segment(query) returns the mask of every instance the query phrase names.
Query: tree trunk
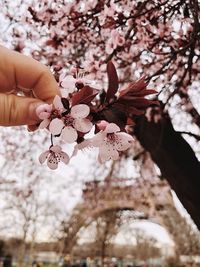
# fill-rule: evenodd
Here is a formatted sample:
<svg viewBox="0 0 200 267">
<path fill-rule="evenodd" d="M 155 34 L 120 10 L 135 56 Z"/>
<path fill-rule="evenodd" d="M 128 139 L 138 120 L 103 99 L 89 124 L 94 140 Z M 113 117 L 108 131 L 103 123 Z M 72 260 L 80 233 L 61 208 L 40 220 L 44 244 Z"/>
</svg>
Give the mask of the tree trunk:
<svg viewBox="0 0 200 267">
<path fill-rule="evenodd" d="M 150 152 L 153 161 L 157 164 L 160 169 L 162 176 L 167 179 L 170 185 L 196 224 L 199 230 L 200 228 L 200 163 L 196 157 L 194 152 L 182 136 L 174 130 L 170 119 L 166 114 L 159 123 L 148 122 L 145 116 L 136 119 L 135 134 L 143 147 Z"/>
</svg>

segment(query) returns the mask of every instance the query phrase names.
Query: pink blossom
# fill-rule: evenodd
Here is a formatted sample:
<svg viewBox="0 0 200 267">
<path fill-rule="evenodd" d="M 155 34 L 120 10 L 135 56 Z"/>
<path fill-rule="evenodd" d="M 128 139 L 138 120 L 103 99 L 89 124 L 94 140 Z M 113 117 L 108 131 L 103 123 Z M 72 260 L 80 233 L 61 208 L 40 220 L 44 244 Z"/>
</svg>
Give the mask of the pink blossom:
<svg viewBox="0 0 200 267">
<path fill-rule="evenodd" d="M 123 46 L 125 42 L 125 39 L 123 35 L 118 32 L 118 31 L 114 29 L 113 31 L 112 29 L 111 36 L 113 43 L 114 47 L 121 46 Z"/>
<path fill-rule="evenodd" d="M 105 3 L 103 11 L 101 14 L 99 14 L 98 20 L 99 18 L 100 25 L 101 25 L 105 24 L 108 17 L 112 17 L 113 18 L 115 14 L 115 8 L 114 4 L 113 4 L 108 7 Z"/>
<path fill-rule="evenodd" d="M 93 125 L 91 121 L 90 120 L 86 118 L 89 114 L 90 113 L 90 109 L 87 105 L 83 104 L 78 104 L 80 105 L 76 105 L 71 108 L 71 112 L 60 119 L 54 119 L 51 124 L 51 132 L 55 133 L 61 133 L 61 139 L 64 141 L 68 143 L 72 143 L 76 141 L 78 136 L 77 130 L 78 131 L 84 133 L 86 133 L 90 131 Z"/>
<path fill-rule="evenodd" d="M 107 54 L 111 54 L 115 48 L 114 46 L 111 38 L 109 38 L 106 44 L 105 50 Z"/>
<path fill-rule="evenodd" d="M 68 75 L 64 77 L 62 74 L 60 77 L 60 84 L 62 88 L 61 87 L 61 92 L 63 97 L 68 97 L 68 95 L 73 93 L 74 92 L 78 90 L 76 89 L 81 89 L 83 86 L 88 85 L 92 82 L 91 81 L 85 77 L 85 72 L 83 71 L 81 72 L 76 69 L 75 73 L 72 75 Z"/>
<path fill-rule="evenodd" d="M 113 17 L 114 17 L 114 16 L 116 9 L 114 2 L 115 1 L 111 1 L 110 4 L 109 8 L 105 3 L 104 7 L 104 11 L 102 12 L 104 12 L 104 16 Z"/>
<path fill-rule="evenodd" d="M 42 153 L 39 157 L 39 161 L 42 165 L 47 159 L 47 165 L 50 169 L 54 170 L 58 168 L 58 163 L 61 161 L 66 164 L 68 164 L 69 160 L 69 156 L 64 152 L 62 150 L 60 146 L 57 145 L 55 146 L 50 147 L 50 149 Z"/>
<path fill-rule="evenodd" d="M 63 112 L 67 111 L 66 110 L 63 105 L 59 96 L 55 96 L 52 106 L 47 104 L 42 105 L 37 108 L 36 112 L 39 118 L 43 120 L 40 124 L 39 128 L 48 128 L 52 135 L 61 135 L 61 139 L 68 143 L 72 143 L 76 141 L 78 135 L 77 131 L 84 133 L 86 133 L 90 131 L 93 125 L 91 121 L 86 118 L 90 113 L 90 109 L 87 105 L 83 104 L 76 105 L 72 107 L 70 113 L 63 116 Z"/>
<path fill-rule="evenodd" d="M 98 130 L 100 130 L 104 131 L 109 123 L 107 121 L 103 120 L 100 121 L 100 122 L 95 125 L 100 129 Z"/>
<path fill-rule="evenodd" d="M 108 54 L 112 53 L 114 49 L 115 49 L 119 46 L 123 46 L 125 43 L 125 39 L 123 35 L 118 32 L 118 31 L 114 29 L 114 30 L 111 31 L 111 36 L 108 40 L 106 44 L 106 51 Z"/>
<path fill-rule="evenodd" d="M 116 124 L 112 123 L 108 123 L 104 130 L 99 132 L 99 133 L 92 138 L 92 145 L 95 147 L 99 147 L 99 154 L 98 158 L 100 163 L 102 163 L 109 159 L 116 160 L 119 158 L 119 151 L 124 151 L 128 149 L 131 145 L 133 140 L 132 136 L 124 132 L 120 132 L 120 129 Z"/>
<path fill-rule="evenodd" d="M 88 12 L 90 9 L 94 9 L 96 6 L 98 2 L 97 0 L 93 1 L 95 0 L 87 0 L 89 1 L 85 1 L 85 3 L 84 12 Z"/>
<path fill-rule="evenodd" d="M 43 120 L 49 118 L 52 110 L 52 105 L 47 104 L 43 104 L 43 105 L 38 106 L 36 110 L 36 113 L 39 118 Z"/>
<path fill-rule="evenodd" d="M 42 121 L 39 126 L 40 130 L 41 129 L 49 127 L 49 131 L 54 135 L 56 135 L 61 134 L 55 128 L 55 124 L 60 124 L 60 120 L 58 123 L 58 118 L 61 117 L 61 113 L 65 111 L 65 110 L 62 104 L 60 96 L 55 96 L 54 101 L 53 99 L 53 104 L 49 105 L 47 104 L 41 105 L 36 109 L 36 113 L 38 116 Z"/>
</svg>

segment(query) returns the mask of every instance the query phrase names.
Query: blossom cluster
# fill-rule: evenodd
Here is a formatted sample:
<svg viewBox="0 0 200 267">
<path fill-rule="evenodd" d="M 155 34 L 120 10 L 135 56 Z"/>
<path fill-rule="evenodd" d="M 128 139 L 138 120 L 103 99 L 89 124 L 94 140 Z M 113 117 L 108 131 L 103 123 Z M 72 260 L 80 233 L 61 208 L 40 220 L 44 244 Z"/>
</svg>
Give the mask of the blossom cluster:
<svg viewBox="0 0 200 267">
<path fill-rule="evenodd" d="M 134 1 L 130 0 L 122 1 L 113 0 L 105 1 L 89 0 L 85 1 L 75 0 L 71 1 L 51 0 L 34 0 L 32 1 L 7 1 L 0 4 L 3 22 L 0 32 L 3 42 L 18 51 L 27 53 L 29 51 L 34 58 L 52 67 L 56 72 L 63 68 L 69 68 L 72 64 L 82 65 L 88 72 L 93 71 L 94 78 L 105 82 L 106 74 L 104 70 L 105 62 L 111 59 L 115 62 L 116 67 L 124 70 L 120 74 L 120 82 L 125 82 L 138 79 L 144 73 L 149 76 L 152 85 L 159 90 L 159 98 L 164 104 L 166 112 L 175 106 L 182 111 L 187 111 L 198 125 L 198 113 L 195 109 L 197 96 L 192 101 L 190 95 L 198 93 L 197 84 L 200 78 L 199 31 L 197 1 L 160 0 L 152 1 Z"/>
<path fill-rule="evenodd" d="M 70 161 L 70 156 L 61 149 L 60 145 L 54 145 L 54 139 L 58 138 L 64 143 L 71 144 L 75 144 L 73 153 L 71 157 L 75 156 L 78 150 L 88 147 L 97 147 L 99 151 L 98 160 L 101 164 L 110 159 L 117 160 L 122 152 L 131 147 L 134 138 L 126 132 L 127 125 L 133 122 L 133 115 L 141 115 L 148 106 L 157 102 L 143 98 L 147 95 L 155 93 L 155 90 L 146 89 L 147 84 L 143 78 L 138 81 L 129 84 L 122 90 L 118 90 L 118 78 L 116 70 L 112 62 L 107 63 L 108 83 L 108 91 L 96 89 L 90 86 L 91 82 L 82 75 L 79 75 L 79 68 L 71 75 L 63 76 L 62 74 L 59 81 L 60 85 L 61 96 L 56 95 L 52 104 L 44 104 L 39 106 L 36 111 L 38 116 L 41 121 L 39 126 L 40 130 L 46 128 L 51 134 L 51 145 L 49 149 L 40 155 L 39 160 L 41 164 L 47 160 L 48 167 L 56 170 L 60 161 L 66 164 Z M 85 135 L 93 131 L 94 133 L 93 137 L 85 139 Z"/>
</svg>

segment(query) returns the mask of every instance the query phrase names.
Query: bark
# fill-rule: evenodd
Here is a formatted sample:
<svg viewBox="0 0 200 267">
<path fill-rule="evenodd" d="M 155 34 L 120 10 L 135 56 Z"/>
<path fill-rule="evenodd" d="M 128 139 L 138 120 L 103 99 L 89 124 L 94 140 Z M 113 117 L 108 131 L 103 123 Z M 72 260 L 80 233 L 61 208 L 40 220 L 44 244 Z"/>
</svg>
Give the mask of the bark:
<svg viewBox="0 0 200 267">
<path fill-rule="evenodd" d="M 200 231 L 200 163 L 196 157 L 194 152 L 190 146 L 182 136 L 174 130 L 170 119 L 166 114 L 159 123 L 150 122 L 149 123 L 145 117 L 141 117 L 136 120 L 135 132 L 134 132 L 141 144 L 147 151 L 149 151 L 153 160 L 159 167 L 163 177 L 167 179 L 170 185 L 175 192 L 185 208 L 191 216 Z"/>
</svg>

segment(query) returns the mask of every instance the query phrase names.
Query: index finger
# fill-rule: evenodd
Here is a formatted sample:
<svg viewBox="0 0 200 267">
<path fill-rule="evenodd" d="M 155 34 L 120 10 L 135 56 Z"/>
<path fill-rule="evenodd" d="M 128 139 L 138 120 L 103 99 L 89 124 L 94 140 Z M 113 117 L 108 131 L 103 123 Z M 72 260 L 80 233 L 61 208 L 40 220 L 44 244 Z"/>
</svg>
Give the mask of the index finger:
<svg viewBox="0 0 200 267">
<path fill-rule="evenodd" d="M 1 57 L 0 66 L 0 79 L 0 90 L 5 92 L 6 91 L 10 91 L 17 87 L 20 88 L 32 89 L 36 97 L 46 102 L 51 102 L 56 95 L 60 95 L 59 89 L 56 81 L 48 67 L 44 65 L 30 57 L 25 56 L 17 52 L 11 51 L 3 47 L 0 47 L 0 59 Z"/>
</svg>

